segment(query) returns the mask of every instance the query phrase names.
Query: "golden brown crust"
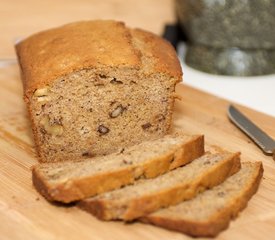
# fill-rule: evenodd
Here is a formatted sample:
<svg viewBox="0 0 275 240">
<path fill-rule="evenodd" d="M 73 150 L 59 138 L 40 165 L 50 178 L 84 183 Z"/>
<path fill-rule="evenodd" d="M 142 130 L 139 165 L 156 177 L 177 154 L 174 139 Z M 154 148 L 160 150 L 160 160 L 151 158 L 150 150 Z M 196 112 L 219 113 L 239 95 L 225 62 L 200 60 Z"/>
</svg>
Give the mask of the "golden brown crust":
<svg viewBox="0 0 275 240">
<path fill-rule="evenodd" d="M 103 201 L 98 201 L 94 203 L 96 204 L 91 205 L 81 201 L 81 202 L 78 203 L 78 207 L 79 207 L 83 210 L 87 212 L 92 213 L 100 219 L 104 220 L 105 219 L 109 219 L 110 217 L 109 215 L 108 217 L 108 212 L 103 209 L 105 209 L 105 205 Z"/>
<path fill-rule="evenodd" d="M 126 168 L 115 172 L 104 173 L 100 175 L 91 176 L 84 179 L 80 179 L 74 180 L 72 179 L 62 183 L 58 184 L 51 184 L 47 182 L 43 176 L 35 166 L 32 172 L 33 179 L 33 183 L 38 192 L 40 192 L 47 200 L 52 201 L 57 201 L 61 202 L 68 203 L 91 196 L 107 191 L 117 188 L 123 185 L 133 183 L 134 179 L 133 175 L 130 168 Z"/>
<path fill-rule="evenodd" d="M 167 217 L 163 216 L 159 216 L 156 214 L 152 214 L 142 218 L 139 220 L 145 223 L 150 223 L 168 229 L 182 232 L 192 236 L 199 237 L 214 237 L 229 226 L 230 220 L 235 218 L 241 210 L 242 210 L 246 207 L 249 200 L 256 192 L 259 186 L 263 173 L 263 167 L 261 161 L 256 163 L 252 163 L 256 165 L 257 171 L 255 171 L 253 176 L 251 180 L 247 185 L 245 189 L 241 192 L 237 198 L 236 198 L 223 209 L 221 209 L 214 215 L 209 219 L 205 219 L 205 221 L 192 221 L 184 218 L 180 219 L 174 219 Z"/>
<path fill-rule="evenodd" d="M 40 165 L 35 165 L 32 172 L 33 176 L 33 183 L 37 190 L 46 198 L 51 201 L 58 201 L 67 203 L 89 197 L 118 188 L 124 185 L 132 184 L 137 177 L 141 176 L 148 178 L 152 178 L 173 169 L 188 163 L 193 160 L 201 156 L 204 152 L 204 139 L 203 135 L 197 135 L 192 137 L 189 141 L 173 151 L 152 160 L 141 166 L 142 170 L 138 176 L 135 170 L 136 166 L 128 166 L 122 169 L 107 172 L 103 172 L 99 174 L 77 179 L 69 179 L 68 181 L 54 184 L 49 183 L 44 175 L 39 171 Z"/>
<path fill-rule="evenodd" d="M 171 76 L 175 78 L 177 82 L 181 81 L 182 75 L 182 70 L 177 57 L 176 52 L 173 47 L 169 42 L 162 38 L 154 34 L 144 30 L 138 29 L 134 29 L 130 31 L 133 37 L 133 38 L 138 40 L 143 43 L 142 55 L 149 57 L 152 62 L 152 68 L 149 69 L 150 73 L 158 72 L 162 73 L 166 73 Z"/>
<path fill-rule="evenodd" d="M 168 190 L 154 194 L 143 196 L 139 196 L 134 199 L 130 200 L 127 204 L 127 206 L 123 206 L 122 212 L 119 205 L 118 209 L 116 206 L 112 207 L 113 203 L 113 200 L 100 199 L 96 199 L 92 198 L 83 200 L 78 203 L 81 208 L 90 212 L 97 217 L 103 220 L 119 219 L 123 219 L 125 221 L 130 221 L 140 217 L 146 215 L 163 207 L 176 204 L 185 199 L 189 199 L 193 197 L 198 193 L 208 188 L 210 188 L 223 182 L 226 178 L 230 176 L 236 172 L 240 169 L 240 153 L 236 153 L 229 156 L 226 161 L 223 161 L 210 170 L 204 173 L 204 175 L 192 182 L 192 185 L 189 186 L 188 190 L 181 185 L 175 186 Z M 90 205 L 96 205 L 96 212 L 94 207 Z M 98 215 L 96 214 L 101 213 Z"/>
<path fill-rule="evenodd" d="M 109 20 L 96 20 L 92 21 L 85 21 L 68 24 L 60 27 L 40 32 L 27 38 L 16 45 L 16 50 L 21 70 L 26 102 L 36 89 L 49 84 L 56 79 L 82 69 L 89 68 L 115 68 L 115 67 L 140 69 L 143 68 L 141 60 L 142 55 L 147 54 L 155 57 L 154 63 L 148 74 L 161 72 L 166 73 L 175 78 L 177 82 L 180 81 L 182 73 L 180 65 L 175 52 L 171 45 L 161 38 L 153 34 L 140 30 L 133 30 L 131 35 L 130 29 L 126 28 L 125 23 Z M 133 44 L 133 38 L 136 37 L 146 42 L 144 49 L 137 49 Z"/>
</svg>

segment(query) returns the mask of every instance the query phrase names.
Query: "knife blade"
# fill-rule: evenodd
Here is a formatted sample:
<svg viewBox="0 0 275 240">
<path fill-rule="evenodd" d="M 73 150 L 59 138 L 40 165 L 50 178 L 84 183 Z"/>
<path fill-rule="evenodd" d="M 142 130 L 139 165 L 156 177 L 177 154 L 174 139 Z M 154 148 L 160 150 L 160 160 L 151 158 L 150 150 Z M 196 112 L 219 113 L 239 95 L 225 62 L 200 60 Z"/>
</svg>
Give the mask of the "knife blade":
<svg viewBox="0 0 275 240">
<path fill-rule="evenodd" d="M 262 130 L 257 126 L 250 120 L 237 109 L 232 105 L 231 104 L 228 108 L 228 116 L 230 120 L 248 136 L 262 149 L 265 154 L 269 155 L 273 155 L 273 159 L 275 160 L 275 141 Z"/>
</svg>

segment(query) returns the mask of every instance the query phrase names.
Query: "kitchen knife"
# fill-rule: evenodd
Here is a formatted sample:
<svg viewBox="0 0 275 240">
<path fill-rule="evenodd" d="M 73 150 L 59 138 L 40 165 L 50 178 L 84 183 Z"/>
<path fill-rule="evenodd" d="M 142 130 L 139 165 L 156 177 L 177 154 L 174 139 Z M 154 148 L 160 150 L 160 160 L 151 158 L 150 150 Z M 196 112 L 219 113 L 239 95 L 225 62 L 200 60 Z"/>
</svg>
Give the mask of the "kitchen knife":
<svg viewBox="0 0 275 240">
<path fill-rule="evenodd" d="M 264 132 L 250 120 L 245 116 L 237 109 L 232 105 L 231 104 L 228 108 L 228 116 L 233 123 L 238 127 L 246 134 L 262 149 L 265 154 L 269 155 L 273 155 L 273 159 L 275 160 L 275 141 L 269 136 Z"/>
</svg>

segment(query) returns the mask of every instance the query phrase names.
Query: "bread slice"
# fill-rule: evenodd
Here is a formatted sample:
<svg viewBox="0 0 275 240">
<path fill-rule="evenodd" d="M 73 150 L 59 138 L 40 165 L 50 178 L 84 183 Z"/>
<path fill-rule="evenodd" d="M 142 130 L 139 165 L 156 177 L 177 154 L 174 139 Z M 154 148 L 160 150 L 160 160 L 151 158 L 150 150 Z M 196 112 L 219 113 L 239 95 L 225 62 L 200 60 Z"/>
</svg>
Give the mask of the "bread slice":
<svg viewBox="0 0 275 240">
<path fill-rule="evenodd" d="M 241 170 L 229 178 L 223 183 L 215 187 L 200 194 L 196 197 L 188 201 L 185 201 L 177 205 L 162 209 L 140 219 L 141 221 L 159 226 L 165 228 L 182 232 L 197 237 L 214 237 L 221 231 L 229 227 L 230 219 L 235 218 L 242 209 L 245 208 L 249 200 L 257 190 L 263 173 L 262 162 L 249 163 L 251 162 L 247 162 L 242 164 Z"/>
<path fill-rule="evenodd" d="M 79 158 L 83 159 L 97 155 L 110 154 L 121 147 L 125 147 L 161 137 L 169 132 L 175 96 L 175 85 L 182 80 L 182 71 L 177 55 L 174 49 L 168 42 L 156 35 L 139 29 L 129 29 L 124 23 L 108 20 L 95 20 L 78 22 L 37 33 L 25 39 L 15 46 L 21 69 L 25 100 L 30 114 L 34 138 L 40 161 L 47 162 L 62 161 Z"/>
<path fill-rule="evenodd" d="M 117 219 L 122 219 L 126 221 L 129 221 L 148 214 L 161 208 L 176 204 L 180 202 L 194 197 L 197 193 L 221 183 L 223 181 L 229 176 L 239 170 L 240 166 L 240 162 L 239 153 L 222 152 L 217 154 L 212 154 L 208 153 L 183 167 L 178 168 L 156 178 L 144 180 L 143 179 L 136 181 L 134 185 L 124 187 L 124 188 L 105 193 L 92 198 L 87 199 L 80 201 L 79 206 L 84 209 L 90 212 L 100 219 L 106 220 Z"/>
<path fill-rule="evenodd" d="M 121 153 L 116 153 L 100 157 L 96 157 L 88 160 L 75 162 L 70 161 L 57 163 L 49 163 L 39 164 L 34 167 L 32 172 L 33 176 L 33 183 L 37 190 L 49 200 L 59 201 L 67 203 L 89 197 L 97 194 L 115 189 L 128 184 L 132 184 L 136 179 L 143 178 L 152 178 L 165 172 L 183 165 L 203 155 L 204 151 L 204 139 L 202 135 L 191 136 L 180 133 L 176 133 L 172 135 L 167 135 L 157 140 L 148 141 L 128 148 L 122 149 Z"/>
</svg>

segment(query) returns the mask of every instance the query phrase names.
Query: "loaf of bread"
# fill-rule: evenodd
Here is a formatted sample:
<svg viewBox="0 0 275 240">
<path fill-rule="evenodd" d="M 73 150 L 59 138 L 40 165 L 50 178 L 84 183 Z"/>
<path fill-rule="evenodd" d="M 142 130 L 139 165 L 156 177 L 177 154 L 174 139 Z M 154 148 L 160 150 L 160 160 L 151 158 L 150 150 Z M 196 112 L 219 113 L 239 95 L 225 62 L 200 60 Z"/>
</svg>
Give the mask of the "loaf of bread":
<svg viewBox="0 0 275 240">
<path fill-rule="evenodd" d="M 72 159 L 81 159 L 93 156 L 112 153 L 123 147 L 158 138 L 165 135 L 169 131 L 175 95 L 175 85 L 181 80 L 182 72 L 177 56 L 172 46 L 161 38 L 151 33 L 138 29 L 127 28 L 123 23 L 107 20 L 98 20 L 73 23 L 57 28 L 38 33 L 22 41 L 16 45 L 16 51 L 21 69 L 25 99 L 30 115 L 35 143 L 39 157 L 42 162 L 62 161 Z"/>
<path fill-rule="evenodd" d="M 239 153 L 220 152 L 220 153 L 212 154 L 208 153 L 201 157 L 182 167 L 176 169 L 152 179 L 144 179 L 138 180 L 132 185 L 113 191 L 101 194 L 97 196 L 80 201 L 78 206 L 91 213 L 100 219 L 106 220 L 117 219 L 121 219 L 125 221 L 130 221 L 153 212 L 161 208 L 180 203 L 181 201 L 190 199 L 194 197 L 200 192 L 219 184 L 240 169 L 240 162 Z"/>
<path fill-rule="evenodd" d="M 221 231 L 228 227 L 231 219 L 236 217 L 241 210 L 246 207 L 249 200 L 256 192 L 263 174 L 262 162 L 251 163 L 247 162 L 242 164 L 241 170 L 229 178 L 223 183 L 215 187 L 200 194 L 196 197 L 188 201 L 185 201 L 177 205 L 162 209 L 140 219 L 141 221 L 159 226 L 165 228 L 182 232 L 197 237 L 214 237 Z"/>
<path fill-rule="evenodd" d="M 33 167 L 33 184 L 39 192 L 49 200 L 65 202 L 66 203 L 82 199 L 115 189 L 125 185 L 131 184 L 136 180 L 140 178 L 153 178 L 170 170 L 186 164 L 199 157 L 204 154 L 204 140 L 202 135 L 191 136 L 178 133 L 172 135 L 168 135 L 156 140 L 146 141 L 134 146 L 122 150 L 121 153 L 114 153 L 109 155 L 78 161 L 70 161 L 54 163 L 47 163 L 39 164 Z"/>
</svg>

